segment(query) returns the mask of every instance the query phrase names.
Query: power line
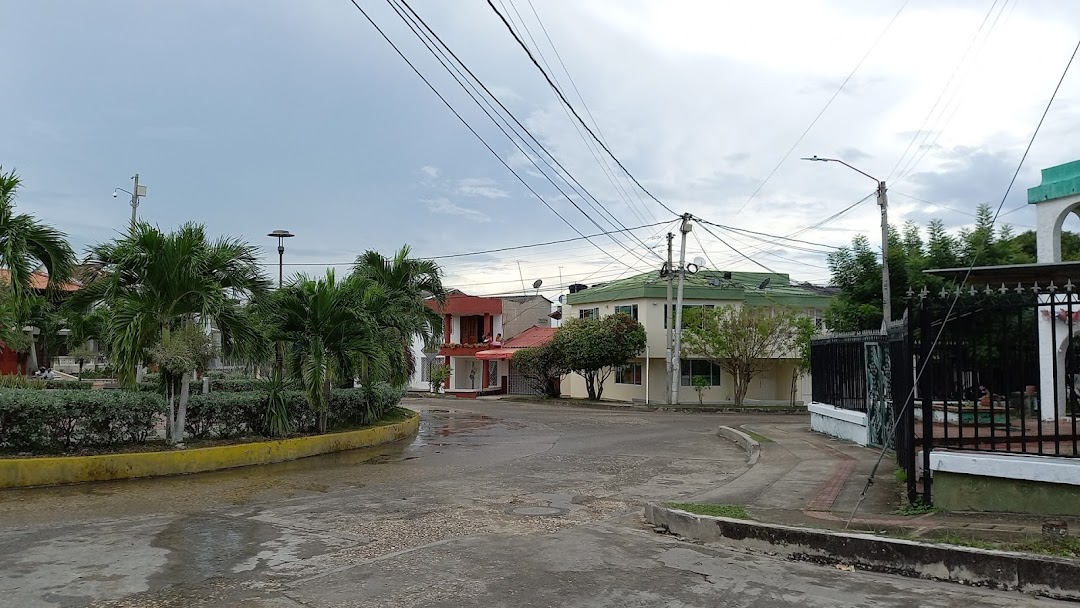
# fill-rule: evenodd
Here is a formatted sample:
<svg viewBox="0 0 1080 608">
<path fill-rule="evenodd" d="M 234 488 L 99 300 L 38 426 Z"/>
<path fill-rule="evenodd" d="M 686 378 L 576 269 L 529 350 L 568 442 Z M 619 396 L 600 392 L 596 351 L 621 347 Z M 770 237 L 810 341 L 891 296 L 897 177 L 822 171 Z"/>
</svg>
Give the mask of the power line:
<svg viewBox="0 0 1080 608">
<path fill-rule="evenodd" d="M 936 99 L 924 118 L 919 128 L 913 135 L 907 146 L 886 178 L 887 183 L 891 181 L 894 175 L 919 137 L 927 123 L 959 71 L 994 10 L 1000 0 L 995 0 L 983 18 L 979 26 Z"/>
<path fill-rule="evenodd" d="M 782 157 L 776 165 L 735 213 L 737 217 L 745 208 L 765 186 L 824 114 L 872 52 L 880 42 L 907 5 L 909 0 L 905 0 L 889 22 L 853 68 L 811 122 Z"/>
<path fill-rule="evenodd" d="M 487 87 L 405 0 L 398 0 L 411 14 L 411 18 L 391 0 L 386 1 L 398 16 L 466 93 L 488 117 L 512 142 L 515 146 L 557 190 L 581 211 L 566 192 L 554 181 L 499 123 L 499 119 L 514 132 L 529 149 L 579 196 L 596 211 L 602 215 L 606 212 L 613 226 L 626 227 L 562 165 L 558 160 Z M 494 100 L 522 131 L 532 139 L 569 179 L 562 178 L 558 171 L 523 137 L 498 112 L 488 99 L 473 84 L 474 80 L 490 98 Z M 627 247 L 609 235 L 610 239 L 629 253 L 634 255 Z M 459 64 L 473 80 L 468 80 L 458 67 Z M 604 229 L 585 213 L 587 218 L 600 229 Z M 477 97 L 481 98 L 491 111 L 486 110 Z M 498 116 L 497 121 L 491 112 Z M 595 204 L 589 201 L 590 197 Z"/>
<path fill-rule="evenodd" d="M 680 215 L 661 201 L 642 185 L 638 179 L 630 172 L 608 147 L 593 131 L 584 120 L 536 59 L 528 47 L 515 31 L 507 19 L 495 6 L 491 0 L 487 0 L 487 4 L 496 14 L 506 27 L 510 34 L 524 51 L 533 64 L 541 73 L 552 89 L 586 131 L 615 162 L 618 166 L 634 183 L 643 192 L 667 211 L 674 215 Z"/>
<path fill-rule="evenodd" d="M 548 31 L 531 0 L 527 0 L 528 4 L 548 43 L 555 55 L 577 97 L 596 130 L 601 140 L 607 145 L 607 140 L 600 127 L 599 123 L 593 115 L 581 92 L 577 86 L 564 61 L 553 41 Z M 594 154 L 594 156 L 601 165 L 605 171 L 605 175 L 610 175 L 614 180 L 613 185 L 625 195 L 625 199 L 629 200 L 629 193 L 633 192 L 642 208 L 651 216 L 654 221 L 658 221 L 658 219 L 649 206 L 647 206 L 639 191 L 635 189 L 624 174 L 615 172 L 609 167 L 607 162 L 600 161 L 599 154 Z M 533 44 L 537 46 L 538 52 L 546 65 L 551 69 L 534 39 Z M 590 142 L 582 136 L 589 146 L 591 152 L 595 149 L 599 151 L 595 144 Z M 625 181 L 627 187 L 623 188 L 622 181 Z M 509 0 L 511 5 L 514 6 L 513 0 Z M 525 31 L 529 32 L 527 26 Z M 522 22 L 524 27 L 524 18 Z M 515 6 L 515 14 L 517 10 Z M 530 39 L 532 39 L 531 32 Z"/>
<path fill-rule="evenodd" d="M 771 273 L 778 274 L 774 271 L 760 262 L 747 255 L 740 250 L 732 246 L 710 229 L 706 223 L 699 222 L 699 225 L 720 242 L 745 259 Z"/>
<path fill-rule="evenodd" d="M 834 250 L 838 249 L 838 247 L 830 245 L 803 240 L 784 236 L 774 235 L 766 233 L 714 223 L 699 217 L 695 218 L 700 222 L 709 224 L 718 228 L 734 232 L 745 233 L 762 237 L 766 237 L 779 240 L 795 242 Z M 776 243 L 769 241 L 770 245 Z"/>
<path fill-rule="evenodd" d="M 559 213 L 514 170 L 461 115 L 429 81 L 358 3 L 357 0 L 350 0 L 350 2 L 376 30 L 381 36 L 435 94 L 455 116 L 484 146 L 508 170 L 538 199 L 551 211 L 573 230 L 587 240 L 606 255 L 626 265 L 626 264 L 585 236 L 582 232 Z M 587 216 L 574 201 L 570 200 L 572 205 Z"/>
<path fill-rule="evenodd" d="M 953 317 L 955 307 L 979 257 L 985 248 L 986 243 L 985 239 L 979 248 L 975 251 L 955 294 L 915 378 L 913 385 L 895 419 L 898 420 L 902 418 L 907 407 L 912 403 L 916 388 L 928 364 L 932 359 L 933 353 L 940 341 L 946 326 Z M 990 229 L 992 230 L 1025 162 L 1037 136 L 1069 70 L 1080 48 L 1080 41 L 1078 41 L 1058 81 L 1034 130 L 991 220 Z M 870 474 L 858 501 L 847 523 L 849 526 L 860 506 L 868 489 L 873 483 L 875 476 L 888 448 L 888 441 L 886 441 Z M 892 434 L 895 435 L 897 428 L 894 424 Z"/>
</svg>

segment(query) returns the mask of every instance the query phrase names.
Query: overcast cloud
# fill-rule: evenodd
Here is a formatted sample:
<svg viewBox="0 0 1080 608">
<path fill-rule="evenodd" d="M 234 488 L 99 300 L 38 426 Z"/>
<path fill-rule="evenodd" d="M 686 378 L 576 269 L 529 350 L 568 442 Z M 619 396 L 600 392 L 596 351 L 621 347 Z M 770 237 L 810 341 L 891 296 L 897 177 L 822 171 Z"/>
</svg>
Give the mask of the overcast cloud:
<svg viewBox="0 0 1080 608">
<path fill-rule="evenodd" d="M 346 0 L 152 3 L 124 0 L 96 3 L 43 0 L 0 4 L 0 56 L 6 57 L 0 166 L 17 169 L 25 182 L 17 205 L 67 231 L 78 248 L 115 235 L 130 214 L 125 198 L 110 195 L 136 172 L 149 188 L 140 217 L 168 228 L 189 220 L 206 223 L 211 232 L 239 235 L 272 249 L 266 233 L 281 227 L 295 232 L 285 252 L 292 269 L 319 273 L 325 263 L 345 264 L 368 247 L 389 252 L 407 242 L 417 254 L 435 256 L 569 238 L 611 229 L 614 222 L 630 227 L 675 219 L 628 180 L 580 131 L 484 0 L 415 1 L 413 7 L 580 183 L 579 195 L 559 181 L 565 196 L 542 176 L 556 174 L 530 150 L 519 151 L 464 94 L 383 2 L 360 3 L 499 156 L 484 148 Z M 941 217 L 951 229 L 966 225 L 979 202 L 997 205 L 1080 32 L 1080 6 L 1052 0 L 944 2 L 911 0 L 790 157 L 762 184 L 896 14 L 903 1 L 816 0 L 779 2 L 600 0 L 532 0 L 585 103 L 580 100 L 526 1 L 515 0 L 506 7 L 577 108 L 644 187 L 673 210 L 752 230 L 785 236 L 820 221 L 873 192 L 873 182 L 839 165 L 798 161 L 812 155 L 840 157 L 890 184 L 893 223 Z M 540 277 L 552 297 L 562 282 L 597 282 L 660 263 L 639 241 L 620 235 L 632 255 L 605 237 L 542 248 L 443 260 L 450 284 L 472 293 L 508 293 Z M 1070 72 L 1006 204 L 1007 219 L 1021 229 L 1034 223 L 1025 190 L 1038 183 L 1039 169 L 1079 158 L 1080 73 Z M 718 232 L 740 255 L 701 228 L 695 228 L 688 251 L 728 270 L 762 269 L 747 258 L 801 280 L 826 281 L 824 256 Z M 830 245 L 844 245 L 859 231 L 878 243 L 878 210 L 871 199 L 842 217 L 797 238 Z M 634 233 L 662 255 L 664 225 Z M 535 194 L 503 165 L 515 168 Z"/>
</svg>

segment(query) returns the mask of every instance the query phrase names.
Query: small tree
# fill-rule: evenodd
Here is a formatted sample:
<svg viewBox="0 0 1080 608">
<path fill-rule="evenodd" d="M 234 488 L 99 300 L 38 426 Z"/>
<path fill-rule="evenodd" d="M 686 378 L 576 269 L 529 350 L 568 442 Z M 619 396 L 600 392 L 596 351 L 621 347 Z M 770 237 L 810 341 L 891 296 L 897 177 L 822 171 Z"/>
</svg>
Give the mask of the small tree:
<svg viewBox="0 0 1080 608">
<path fill-rule="evenodd" d="M 644 349 L 646 342 L 646 334 L 643 326 L 626 314 L 619 313 L 600 319 L 591 318 L 573 320 L 558 329 L 549 345 L 555 350 L 558 367 L 567 372 L 572 371 L 584 377 L 589 400 L 599 400 L 602 396 L 604 383 L 610 375 L 613 367 L 625 364 Z"/>
<path fill-rule="evenodd" d="M 742 404 L 752 379 L 775 366 L 779 359 L 798 358 L 796 341 L 800 316 L 794 309 L 744 306 L 737 308 L 730 305 L 711 309 L 693 309 L 687 312 L 687 321 L 682 337 L 684 354 L 710 360 L 726 371 L 734 378 L 735 388 L 734 396 L 736 405 Z"/>
<path fill-rule="evenodd" d="M 85 364 L 92 361 L 96 355 L 91 349 L 85 346 L 79 346 L 71 351 L 71 356 L 75 359 L 78 366 L 78 376 L 79 380 L 82 380 L 83 369 Z"/>
<path fill-rule="evenodd" d="M 710 378 L 703 376 L 694 376 L 692 379 L 692 384 L 699 397 L 699 405 L 703 405 L 703 392 L 705 388 L 711 385 L 711 381 Z"/>
<path fill-rule="evenodd" d="M 559 391 L 556 384 L 565 372 L 559 359 L 558 352 L 549 343 L 539 347 L 519 349 L 512 356 L 511 363 L 516 371 L 524 377 L 530 388 L 546 397 L 559 397 Z"/>
<path fill-rule="evenodd" d="M 429 382 L 432 394 L 440 394 L 446 380 L 450 377 L 452 370 L 449 364 L 443 363 L 435 363 L 430 366 Z"/>
<path fill-rule="evenodd" d="M 186 410 L 190 394 L 190 383 L 192 374 L 197 370 L 203 370 L 216 354 L 212 343 L 205 331 L 193 324 L 189 324 L 174 330 L 163 332 L 162 340 L 150 350 L 151 360 L 160 366 L 169 413 L 168 425 L 169 441 L 174 444 L 182 444 L 186 415 Z"/>
<path fill-rule="evenodd" d="M 797 316 L 795 322 L 794 347 L 798 358 L 793 369 L 791 389 L 791 406 L 795 405 L 797 393 L 797 387 L 799 378 L 809 373 L 811 369 L 811 340 L 817 331 L 813 321 L 809 318 L 804 316 Z"/>
</svg>

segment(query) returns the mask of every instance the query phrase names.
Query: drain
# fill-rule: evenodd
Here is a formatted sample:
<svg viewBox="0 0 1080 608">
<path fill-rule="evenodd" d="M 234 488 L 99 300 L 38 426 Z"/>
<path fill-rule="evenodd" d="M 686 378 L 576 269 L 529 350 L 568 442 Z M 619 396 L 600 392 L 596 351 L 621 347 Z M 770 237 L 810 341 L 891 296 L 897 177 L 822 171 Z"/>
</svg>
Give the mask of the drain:
<svg viewBox="0 0 1080 608">
<path fill-rule="evenodd" d="M 563 508 L 547 506 L 523 506 L 511 508 L 506 512 L 516 515 L 539 517 L 550 517 L 565 514 L 568 510 Z"/>
</svg>

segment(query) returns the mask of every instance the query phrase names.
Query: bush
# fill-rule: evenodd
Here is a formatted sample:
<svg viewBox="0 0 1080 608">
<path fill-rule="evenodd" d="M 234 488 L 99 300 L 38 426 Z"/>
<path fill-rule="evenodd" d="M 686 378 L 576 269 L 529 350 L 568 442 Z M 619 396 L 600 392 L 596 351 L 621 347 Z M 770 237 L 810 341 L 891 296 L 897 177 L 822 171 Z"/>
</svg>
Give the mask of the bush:
<svg viewBox="0 0 1080 608">
<path fill-rule="evenodd" d="M 69 390 L 88 390 L 93 388 L 92 383 L 68 380 L 46 380 L 44 383 L 44 389 Z"/>
<path fill-rule="evenodd" d="M 45 387 L 45 381 L 38 378 L 33 378 L 22 375 L 0 375 L 0 388 L 7 389 L 26 389 L 43 390 Z"/>
<path fill-rule="evenodd" d="M 120 391 L 56 390 L 22 390 L 0 389 L 0 448 L 17 451 L 58 452 L 75 448 L 109 446 L 122 442 L 144 443 L 153 431 L 158 418 L 166 411 L 164 401 L 158 396 L 147 393 Z"/>
<path fill-rule="evenodd" d="M 267 390 L 265 381 L 253 378 L 235 377 L 228 377 L 224 378 L 211 378 L 210 383 L 210 392 L 240 392 L 263 391 Z"/>
<path fill-rule="evenodd" d="M 191 395 L 187 408 L 185 424 L 185 431 L 194 438 L 204 438 L 208 437 L 225 438 L 252 435 L 260 435 L 265 432 L 267 403 L 269 391 L 265 390 L 239 392 L 215 392 Z M 298 391 L 285 391 L 284 395 L 294 428 L 305 432 L 314 426 L 314 416 L 309 413 L 310 409 L 303 394 Z"/>
</svg>

